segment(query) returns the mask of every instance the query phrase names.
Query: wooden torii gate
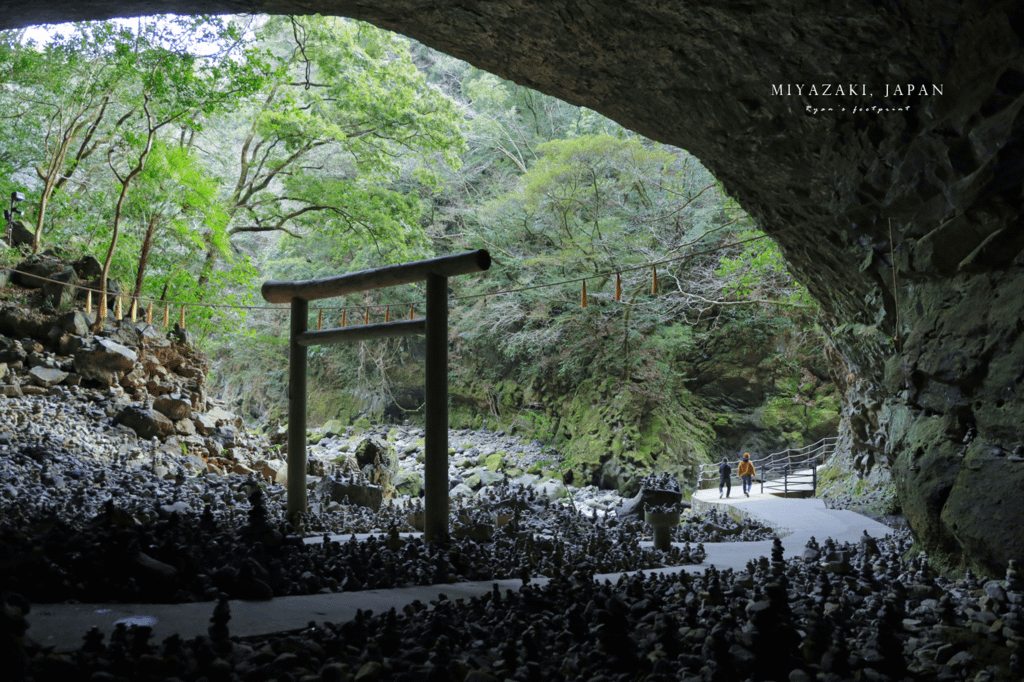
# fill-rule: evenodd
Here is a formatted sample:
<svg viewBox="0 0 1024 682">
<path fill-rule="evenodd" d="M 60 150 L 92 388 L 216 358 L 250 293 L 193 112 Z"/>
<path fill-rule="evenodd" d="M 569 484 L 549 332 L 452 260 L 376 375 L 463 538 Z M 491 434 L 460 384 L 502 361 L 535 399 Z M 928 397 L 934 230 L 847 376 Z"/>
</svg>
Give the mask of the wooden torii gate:
<svg viewBox="0 0 1024 682">
<path fill-rule="evenodd" d="M 307 346 L 418 334 L 425 334 L 425 536 L 427 540 L 448 537 L 449 496 L 448 491 L 448 306 L 447 281 L 449 277 L 488 270 L 492 261 L 487 250 L 470 252 L 373 269 L 324 279 L 288 282 L 266 281 L 260 289 L 264 299 L 272 303 L 290 303 L 288 444 L 287 467 L 287 515 L 294 523 L 306 509 Z M 425 318 L 314 331 L 308 331 L 308 301 L 419 281 L 426 281 Z"/>
</svg>

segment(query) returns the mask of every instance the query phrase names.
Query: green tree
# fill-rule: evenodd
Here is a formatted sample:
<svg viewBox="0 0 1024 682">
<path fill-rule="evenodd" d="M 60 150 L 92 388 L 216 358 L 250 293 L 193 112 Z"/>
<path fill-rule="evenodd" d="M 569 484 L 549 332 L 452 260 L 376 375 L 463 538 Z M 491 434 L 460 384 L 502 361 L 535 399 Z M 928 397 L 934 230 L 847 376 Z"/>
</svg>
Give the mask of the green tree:
<svg viewBox="0 0 1024 682">
<path fill-rule="evenodd" d="M 229 238 L 256 233 L 282 233 L 298 239 L 310 234 L 331 240 L 336 254 L 344 254 L 365 240 L 373 241 L 379 252 L 391 251 L 405 256 L 413 234 L 420 231 L 420 203 L 414 186 L 398 186 L 405 168 L 402 160 L 412 154 L 422 164 L 456 166 L 463 143 L 459 129 L 460 113 L 449 98 L 427 84 L 412 62 L 407 40 L 364 24 L 332 17 L 277 18 L 268 19 L 258 37 L 273 57 L 275 68 L 269 87 L 244 101 L 231 121 L 245 123 L 237 137 L 224 135 L 225 144 L 214 151 L 217 159 L 234 158 L 234 164 L 220 166 L 223 177 L 232 178 L 225 200 Z M 217 252 L 210 248 L 204 278 L 215 264 Z M 238 130 L 225 120 L 221 128 Z"/>
<path fill-rule="evenodd" d="M 125 75 L 126 63 L 116 45 L 128 38 L 110 22 L 91 25 L 83 24 L 68 37 L 60 36 L 40 48 L 31 43 L 24 45 L 9 38 L 1 44 L 5 69 L 4 106 L 8 116 L 16 118 L 15 129 L 21 132 L 6 154 L 19 158 L 33 169 L 41 184 L 36 193 L 37 199 L 33 253 L 37 253 L 49 204 L 53 194 L 67 184 L 77 167 L 93 154 L 104 138 L 101 126 L 112 111 L 111 100 L 118 83 Z"/>
<path fill-rule="evenodd" d="M 107 150 L 107 162 L 118 185 L 118 196 L 114 209 L 109 243 L 101 276 L 100 312 L 96 324 L 101 324 L 106 311 L 106 284 L 117 246 L 127 198 L 134 182 L 145 170 L 147 162 L 161 131 L 172 126 L 184 131 L 201 129 L 201 118 L 226 111 L 238 97 L 249 96 L 264 84 L 257 60 L 237 59 L 230 49 L 212 57 L 201 57 L 191 51 L 196 33 L 215 43 L 229 43 L 239 38 L 237 27 L 218 19 L 183 17 L 175 17 L 165 21 L 142 25 L 130 43 L 120 43 L 115 50 L 135 75 L 135 80 L 121 83 L 125 95 L 123 101 L 127 111 L 119 120 L 114 140 Z M 137 273 L 144 273 L 145 263 L 140 261 Z M 144 249 L 140 257 L 148 259 L 148 249 Z M 142 290 L 140 279 L 135 289 Z"/>
</svg>

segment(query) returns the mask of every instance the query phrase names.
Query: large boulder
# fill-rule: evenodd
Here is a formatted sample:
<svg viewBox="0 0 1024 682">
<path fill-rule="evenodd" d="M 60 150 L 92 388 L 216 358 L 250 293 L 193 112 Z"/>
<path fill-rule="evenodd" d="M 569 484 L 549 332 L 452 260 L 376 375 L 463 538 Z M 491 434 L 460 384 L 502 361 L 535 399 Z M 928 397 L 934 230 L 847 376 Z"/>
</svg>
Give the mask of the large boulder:
<svg viewBox="0 0 1024 682">
<path fill-rule="evenodd" d="M 44 303 L 55 309 L 67 308 L 75 301 L 77 294 L 77 287 L 79 283 L 79 278 L 72 266 L 66 266 L 50 274 L 49 278 L 54 281 L 44 283 L 42 287 Z"/>
<path fill-rule="evenodd" d="M 331 476 L 323 476 L 315 487 L 316 492 L 323 500 L 342 503 L 347 499 L 349 503 L 358 506 L 367 507 L 375 511 L 379 510 L 383 502 L 383 491 L 379 486 L 355 482 L 348 479 L 336 479 Z"/>
<path fill-rule="evenodd" d="M 21 246 L 27 246 L 31 247 L 34 241 L 34 231 L 23 221 L 17 220 L 12 222 L 11 229 L 10 246 L 14 248 Z"/>
<path fill-rule="evenodd" d="M 376 437 L 371 436 L 362 440 L 356 447 L 354 453 L 357 463 L 369 482 L 382 488 L 386 497 L 390 496 L 394 489 L 394 484 L 398 471 L 398 459 L 397 454 L 390 442 Z"/>
<path fill-rule="evenodd" d="M 46 279 L 50 279 L 52 275 L 62 270 L 64 266 L 60 261 L 54 258 L 43 256 L 34 256 L 18 264 L 11 278 L 12 282 L 27 288 L 37 289 L 43 287 Z"/>
<path fill-rule="evenodd" d="M 33 339 L 45 338 L 53 326 L 53 321 L 51 317 L 42 315 L 34 311 L 12 306 L 7 306 L 0 310 L 0 334 L 12 339 L 35 338 Z"/>
<path fill-rule="evenodd" d="M 138 348 L 141 343 L 141 335 L 137 324 L 131 322 L 128 316 L 128 310 L 122 310 L 124 317 L 114 325 L 113 329 L 105 332 L 107 338 L 126 347 L 133 348 Z"/>
<path fill-rule="evenodd" d="M 397 493 L 413 497 L 418 497 L 422 491 L 423 485 L 423 476 L 417 472 L 406 470 L 401 470 L 398 474 L 395 480 L 395 489 Z"/>
<path fill-rule="evenodd" d="M 537 495 L 544 497 L 552 501 L 568 497 L 569 493 L 565 485 L 560 481 L 549 479 L 540 482 L 536 484 L 534 489 Z"/>
<path fill-rule="evenodd" d="M 171 394 L 157 397 L 153 403 L 153 408 L 175 422 L 189 418 L 192 412 L 192 407 L 190 402 L 179 394 Z"/>
<path fill-rule="evenodd" d="M 87 255 L 72 263 L 73 267 L 80 278 L 85 280 L 97 278 L 102 274 L 102 266 L 98 260 L 93 255 Z"/>
<path fill-rule="evenodd" d="M 214 422 L 216 426 L 230 426 L 240 430 L 243 426 L 243 420 L 236 414 L 215 406 L 205 413 L 206 419 Z"/>
<path fill-rule="evenodd" d="M 129 405 L 116 415 L 114 424 L 120 424 L 128 427 L 135 431 L 140 438 L 149 439 L 156 437 L 162 440 L 175 435 L 174 424 L 167 417 L 153 409 L 148 409 L 133 405 Z"/>
<path fill-rule="evenodd" d="M 37 366 L 31 368 L 28 372 L 28 376 L 33 384 L 46 388 L 60 384 L 69 374 L 58 369 L 41 366 Z"/>
<path fill-rule="evenodd" d="M 58 319 L 58 325 L 65 333 L 77 336 L 84 336 L 88 334 L 89 328 L 91 321 L 91 316 L 79 310 L 74 310 L 61 315 Z"/>
<path fill-rule="evenodd" d="M 129 348 L 107 338 L 96 338 L 77 350 L 73 359 L 75 371 L 84 379 L 93 380 L 109 385 L 115 384 L 121 375 L 131 371 L 138 358 L 137 354 Z"/>
</svg>

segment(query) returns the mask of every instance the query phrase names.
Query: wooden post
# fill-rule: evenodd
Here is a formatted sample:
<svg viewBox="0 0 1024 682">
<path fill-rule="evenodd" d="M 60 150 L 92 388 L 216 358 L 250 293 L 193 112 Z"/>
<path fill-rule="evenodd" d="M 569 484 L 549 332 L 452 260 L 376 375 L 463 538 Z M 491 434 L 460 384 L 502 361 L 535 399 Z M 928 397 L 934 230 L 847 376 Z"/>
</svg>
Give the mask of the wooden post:
<svg viewBox="0 0 1024 682">
<path fill-rule="evenodd" d="M 92 291 L 88 289 L 87 294 L 85 312 L 90 315 L 92 311 Z"/>
<path fill-rule="evenodd" d="M 298 337 L 307 331 L 308 302 L 300 298 L 293 298 L 291 302 L 291 315 L 289 349 L 288 433 L 287 482 L 287 504 L 286 509 L 288 518 L 297 529 L 300 522 L 300 514 L 305 513 L 307 504 L 306 487 L 306 435 L 307 413 L 307 348 L 298 343 Z"/>
<path fill-rule="evenodd" d="M 154 302 L 150 301 L 147 307 L 146 318 L 146 324 L 150 326 L 152 323 L 153 303 Z"/>
<path fill-rule="evenodd" d="M 448 477 L 448 352 L 447 344 L 448 312 L 447 277 L 431 274 L 426 279 L 425 380 L 425 460 L 424 481 L 425 503 L 425 537 L 426 541 L 441 540 L 448 537 L 449 492 Z"/>
</svg>

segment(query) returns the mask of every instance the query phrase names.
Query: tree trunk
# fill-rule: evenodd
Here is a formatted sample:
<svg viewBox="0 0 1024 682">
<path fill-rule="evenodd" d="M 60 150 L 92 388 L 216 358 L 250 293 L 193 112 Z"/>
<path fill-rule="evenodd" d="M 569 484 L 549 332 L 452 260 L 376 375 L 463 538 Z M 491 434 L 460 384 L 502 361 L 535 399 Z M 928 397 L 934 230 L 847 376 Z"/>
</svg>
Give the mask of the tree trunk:
<svg viewBox="0 0 1024 682">
<path fill-rule="evenodd" d="M 152 240 L 157 223 L 159 222 L 160 214 L 154 213 L 150 218 L 140 252 L 135 285 L 131 296 L 136 299 L 140 297 L 149 255 L 151 250 Z"/>
</svg>

